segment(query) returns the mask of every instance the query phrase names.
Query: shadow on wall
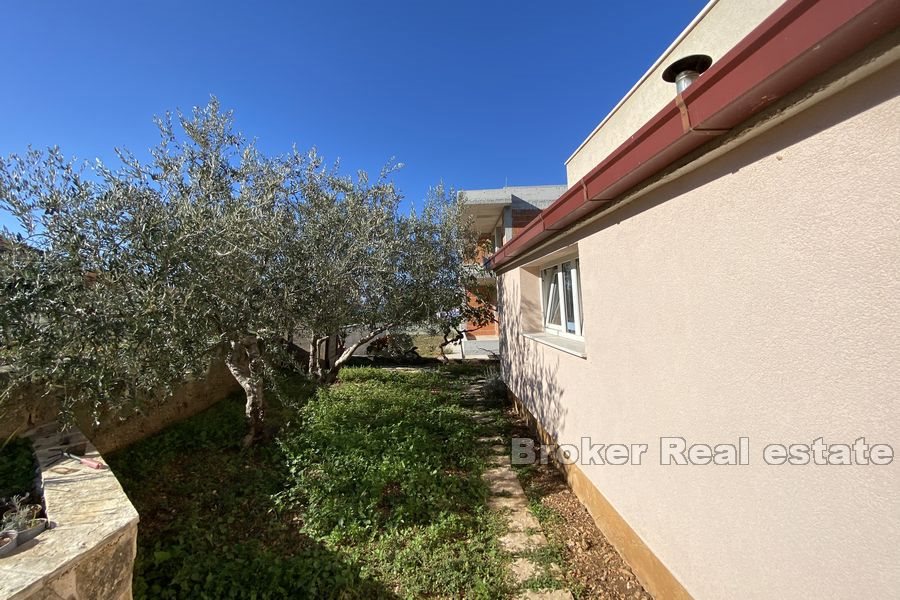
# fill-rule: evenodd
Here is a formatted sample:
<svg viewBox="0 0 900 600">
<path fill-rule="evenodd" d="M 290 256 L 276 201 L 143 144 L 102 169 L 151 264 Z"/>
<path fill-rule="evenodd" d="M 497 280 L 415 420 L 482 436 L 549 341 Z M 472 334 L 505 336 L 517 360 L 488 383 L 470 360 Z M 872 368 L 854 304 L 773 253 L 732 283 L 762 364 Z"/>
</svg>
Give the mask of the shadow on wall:
<svg viewBox="0 0 900 600">
<path fill-rule="evenodd" d="M 558 438 L 567 413 L 562 401 L 564 390 L 558 381 L 559 357 L 547 359 L 547 353 L 542 352 L 538 343 L 524 337 L 522 333 L 534 329 L 530 318 L 537 310 L 537 323 L 540 323 L 540 308 L 525 298 L 517 308 L 521 292 L 519 282 L 509 282 L 501 277 L 498 281 L 498 306 L 503 307 L 504 313 L 500 325 L 500 353 L 503 378 L 509 389 L 554 440 Z"/>
</svg>

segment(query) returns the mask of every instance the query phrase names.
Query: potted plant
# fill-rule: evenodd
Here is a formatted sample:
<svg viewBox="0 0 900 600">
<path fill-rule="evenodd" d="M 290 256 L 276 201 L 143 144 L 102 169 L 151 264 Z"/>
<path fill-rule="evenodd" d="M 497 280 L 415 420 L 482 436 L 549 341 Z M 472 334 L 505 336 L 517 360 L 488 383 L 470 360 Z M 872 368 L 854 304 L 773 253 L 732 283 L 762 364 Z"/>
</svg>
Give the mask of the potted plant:
<svg viewBox="0 0 900 600">
<path fill-rule="evenodd" d="M 27 495 L 13 497 L 11 504 L 13 508 L 4 514 L 0 530 L 14 530 L 17 534 L 17 544 L 21 545 L 31 540 L 47 528 L 47 519 L 39 516 L 42 509 L 40 505 L 26 503 Z"/>
<path fill-rule="evenodd" d="M 12 553 L 17 546 L 17 532 L 14 530 L 5 530 L 0 532 L 0 557 L 4 557 Z"/>
</svg>

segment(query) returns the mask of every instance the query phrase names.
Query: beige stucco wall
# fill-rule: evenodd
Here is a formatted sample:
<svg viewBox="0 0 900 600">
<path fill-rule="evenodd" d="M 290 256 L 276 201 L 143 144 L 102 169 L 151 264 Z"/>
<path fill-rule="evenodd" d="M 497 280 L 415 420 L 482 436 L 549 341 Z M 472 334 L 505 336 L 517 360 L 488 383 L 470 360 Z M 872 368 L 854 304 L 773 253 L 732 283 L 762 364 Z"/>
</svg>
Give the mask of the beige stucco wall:
<svg viewBox="0 0 900 600">
<path fill-rule="evenodd" d="M 756 27 L 785 0 L 712 0 L 698 17 L 648 71 L 625 98 L 615 107 L 566 162 L 568 186 L 573 185 L 603 159 L 624 142 L 670 101 L 675 97 L 675 84 L 663 82 L 662 73 L 670 64 L 683 57 L 695 54 L 706 54 L 716 61 Z"/>
<path fill-rule="evenodd" d="M 648 443 L 650 448 L 641 466 L 581 466 L 582 470 L 656 555 L 695 598 L 883 598 L 896 596 L 900 583 L 900 462 L 885 466 L 767 466 L 761 458 L 768 443 L 809 443 L 822 435 L 828 443 L 851 443 L 858 438 L 900 446 L 897 400 L 900 381 L 900 65 L 894 64 L 734 149 L 701 168 L 667 184 L 574 234 L 581 260 L 586 358 L 578 358 L 522 337 L 522 331 L 535 328 L 534 311 L 539 310 L 538 282 L 531 272 L 519 267 L 499 275 L 504 373 L 512 390 L 562 443 L 577 443 L 584 435 L 599 443 Z M 751 438 L 750 466 L 660 466 L 658 438 L 681 435 L 690 443 L 736 443 L 739 436 Z"/>
</svg>

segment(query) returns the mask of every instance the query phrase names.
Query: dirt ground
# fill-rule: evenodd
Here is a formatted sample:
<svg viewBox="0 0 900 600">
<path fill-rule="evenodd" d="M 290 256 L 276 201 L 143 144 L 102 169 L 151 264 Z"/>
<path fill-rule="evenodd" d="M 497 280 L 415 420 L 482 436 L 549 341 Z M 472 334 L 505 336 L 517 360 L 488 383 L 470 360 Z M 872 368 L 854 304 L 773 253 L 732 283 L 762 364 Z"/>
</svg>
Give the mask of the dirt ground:
<svg viewBox="0 0 900 600">
<path fill-rule="evenodd" d="M 541 522 L 544 531 L 551 543 L 555 543 L 561 548 L 564 560 L 562 567 L 573 595 L 580 599 L 625 600 L 652 600 L 652 596 L 645 591 L 623 559 L 596 526 L 588 512 L 568 486 L 562 474 L 552 465 L 536 464 L 519 470 L 518 474 L 532 505 L 532 509 Z M 528 428 L 525 422 L 510 410 L 508 414 L 513 426 L 513 436 L 538 438 Z"/>
</svg>

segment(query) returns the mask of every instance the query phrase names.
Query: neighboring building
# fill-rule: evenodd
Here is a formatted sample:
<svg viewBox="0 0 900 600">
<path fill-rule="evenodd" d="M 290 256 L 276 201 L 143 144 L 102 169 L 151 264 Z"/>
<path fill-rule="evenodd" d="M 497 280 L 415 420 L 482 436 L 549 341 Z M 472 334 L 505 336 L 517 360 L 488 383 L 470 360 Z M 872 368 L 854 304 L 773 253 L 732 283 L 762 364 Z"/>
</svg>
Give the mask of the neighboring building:
<svg viewBox="0 0 900 600">
<path fill-rule="evenodd" d="M 740 599 L 805 598 L 889 598 L 900 594 L 900 465 L 776 465 L 765 462 L 764 448 L 771 444 L 811 444 L 900 443 L 900 3 L 896 0 L 721 0 L 713 0 L 567 161 L 568 190 L 495 253 L 488 263 L 497 272 L 503 373 L 511 392 L 550 438 L 581 459 L 566 469 L 570 485 L 655 598 Z M 692 465 L 663 464 L 669 442 L 678 461 L 681 441 L 692 444 L 750 444 L 737 466 L 712 465 L 704 447 L 695 448 Z M 681 95 L 662 75 L 668 66 L 691 55 L 708 55 L 712 64 Z M 603 455 L 606 465 L 582 454 L 585 438 L 596 444 L 647 444 L 640 464 L 619 464 L 621 449 Z M 560 106 L 591 101 L 591 93 L 561 89 Z M 597 56 L 595 76 L 609 68 L 609 57 Z M 727 462 L 729 449 L 721 445 L 717 460 Z M 889 447 L 871 454 L 884 463 Z M 704 71 L 704 59 L 693 59 L 695 70 Z M 776 446 L 769 462 L 781 462 Z"/>
<path fill-rule="evenodd" d="M 473 226 L 478 234 L 482 250 L 486 247 L 490 249 L 499 248 L 519 232 L 567 189 L 565 185 L 544 185 L 540 186 L 510 186 L 492 189 L 465 190 L 460 192 L 465 200 L 466 213 L 472 220 Z M 463 356 L 476 356 L 496 353 L 499 349 L 497 322 L 477 329 L 473 324 L 467 322 L 466 327 L 470 332 L 460 346 Z M 480 290 L 480 297 L 496 305 L 496 290 L 493 278 L 487 277 L 480 283 L 487 288 Z M 484 260 L 483 252 L 479 252 L 478 260 Z"/>
</svg>

